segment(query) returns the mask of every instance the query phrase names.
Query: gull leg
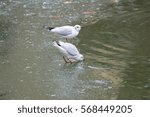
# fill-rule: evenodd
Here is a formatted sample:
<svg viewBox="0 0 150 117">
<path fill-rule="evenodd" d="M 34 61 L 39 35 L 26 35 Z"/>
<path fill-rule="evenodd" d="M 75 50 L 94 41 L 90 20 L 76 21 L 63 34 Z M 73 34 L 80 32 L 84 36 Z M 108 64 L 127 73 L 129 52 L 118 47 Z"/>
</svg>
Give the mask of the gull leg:
<svg viewBox="0 0 150 117">
<path fill-rule="evenodd" d="M 64 64 L 69 63 L 65 58 L 64 55 L 63 58 L 65 62 L 66 63 Z"/>
<path fill-rule="evenodd" d="M 68 42 L 68 39 L 66 37 L 66 42 Z"/>
<path fill-rule="evenodd" d="M 70 61 L 68 62 L 72 64 L 73 62 L 71 60 L 67 58 L 67 60 Z"/>
</svg>

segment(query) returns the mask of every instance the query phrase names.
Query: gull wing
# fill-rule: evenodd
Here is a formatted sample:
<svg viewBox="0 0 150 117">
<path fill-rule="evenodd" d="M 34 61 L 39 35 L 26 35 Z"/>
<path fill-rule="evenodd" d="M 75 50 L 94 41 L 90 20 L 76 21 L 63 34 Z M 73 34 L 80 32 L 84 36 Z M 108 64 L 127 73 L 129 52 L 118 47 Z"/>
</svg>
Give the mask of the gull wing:
<svg viewBox="0 0 150 117">
<path fill-rule="evenodd" d="M 75 55 L 79 54 L 79 52 L 75 46 L 73 44 L 69 43 L 65 43 L 60 41 L 59 43 L 61 46 L 61 47 L 65 49 L 69 55 L 73 56 L 77 56 Z"/>
<path fill-rule="evenodd" d="M 59 35 L 66 36 L 72 34 L 72 27 L 68 26 L 65 26 L 61 27 L 57 27 L 51 30 L 51 31 L 59 34 Z"/>
</svg>

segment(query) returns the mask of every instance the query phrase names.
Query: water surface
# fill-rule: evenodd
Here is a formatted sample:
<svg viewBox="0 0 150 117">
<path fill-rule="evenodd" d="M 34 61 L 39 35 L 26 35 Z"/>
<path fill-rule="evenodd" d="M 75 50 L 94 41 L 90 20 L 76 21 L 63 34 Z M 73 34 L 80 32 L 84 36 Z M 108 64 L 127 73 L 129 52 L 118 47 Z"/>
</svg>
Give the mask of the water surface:
<svg viewBox="0 0 150 117">
<path fill-rule="evenodd" d="M 2 0 L 0 3 L 0 99 L 78 99 L 150 99 L 150 39 L 149 41 L 150 35 L 150 2 L 147 0 L 119 0 L 119 2 L 113 2 L 110 0 L 89 0 L 85 1 L 79 0 L 58 0 L 54 2 L 53 0 Z M 58 36 L 43 29 L 43 25 L 55 26 L 70 25 L 81 24 L 83 27 L 78 37 L 70 42 L 74 43 L 85 57 L 86 61 L 73 64 L 65 64 L 60 54 L 52 45 L 52 40 L 63 40 Z"/>
</svg>

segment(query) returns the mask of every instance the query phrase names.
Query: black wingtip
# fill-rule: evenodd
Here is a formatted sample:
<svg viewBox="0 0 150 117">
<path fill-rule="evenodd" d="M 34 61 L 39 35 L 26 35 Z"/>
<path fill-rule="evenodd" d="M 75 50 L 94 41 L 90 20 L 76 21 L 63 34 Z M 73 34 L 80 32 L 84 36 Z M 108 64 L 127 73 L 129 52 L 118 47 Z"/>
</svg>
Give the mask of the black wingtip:
<svg viewBox="0 0 150 117">
<path fill-rule="evenodd" d="M 56 41 L 57 45 L 60 46 L 61 46 L 59 42 L 60 41 Z"/>
<path fill-rule="evenodd" d="M 49 27 L 46 29 L 50 30 L 54 29 L 54 27 Z"/>
<path fill-rule="evenodd" d="M 55 29 L 53 28 L 55 27 L 44 26 L 42 27 L 49 30 Z"/>
<path fill-rule="evenodd" d="M 56 42 L 58 46 L 61 46 L 59 42 L 60 41 L 52 40 L 52 42 Z"/>
</svg>

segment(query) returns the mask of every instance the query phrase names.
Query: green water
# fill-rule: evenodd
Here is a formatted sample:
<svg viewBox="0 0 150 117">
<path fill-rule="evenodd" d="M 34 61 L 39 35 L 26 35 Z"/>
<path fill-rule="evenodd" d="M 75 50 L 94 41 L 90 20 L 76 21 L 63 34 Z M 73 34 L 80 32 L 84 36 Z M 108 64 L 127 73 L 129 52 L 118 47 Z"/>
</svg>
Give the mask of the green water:
<svg viewBox="0 0 150 117">
<path fill-rule="evenodd" d="M 63 0 L 58 0 L 55 2 L 52 0 L 40 0 L 42 1 L 34 0 L 2 0 L 0 3 L 0 99 L 78 99 L 150 99 L 150 19 L 150 4 L 149 0 L 121 0 L 117 3 L 114 3 L 110 0 L 88 0 L 84 1 L 80 0 L 73 1 Z M 83 26 L 78 37 L 71 41 L 71 43 L 75 44 L 80 51 L 85 57 L 86 61 L 72 64 L 65 64 L 60 54 L 52 45 L 52 40 L 60 40 L 65 41 L 58 36 L 43 29 L 43 25 L 55 26 L 70 25 L 74 25 L 79 24 Z"/>
</svg>

